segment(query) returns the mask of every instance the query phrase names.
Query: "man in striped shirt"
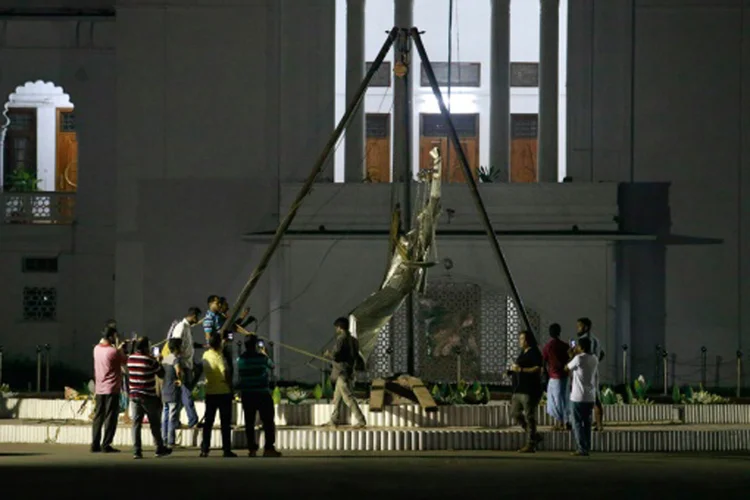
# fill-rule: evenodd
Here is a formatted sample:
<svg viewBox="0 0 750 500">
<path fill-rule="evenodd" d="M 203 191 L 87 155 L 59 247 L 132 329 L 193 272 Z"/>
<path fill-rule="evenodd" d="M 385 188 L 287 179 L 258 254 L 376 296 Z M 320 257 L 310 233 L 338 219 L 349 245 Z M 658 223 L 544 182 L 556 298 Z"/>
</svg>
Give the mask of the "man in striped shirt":
<svg viewBox="0 0 750 500">
<path fill-rule="evenodd" d="M 131 411 L 133 415 L 133 428 L 134 458 L 142 459 L 141 429 L 144 416 L 148 416 L 149 423 L 154 441 L 157 445 L 155 454 L 158 458 L 171 454 L 171 449 L 165 447 L 161 434 L 160 420 L 162 407 L 161 402 L 156 393 L 156 376 L 164 376 L 164 370 L 158 361 L 149 354 L 150 343 L 148 337 L 142 337 L 137 340 L 134 353 L 128 357 L 127 365 L 129 374 L 129 388 Z"/>
<path fill-rule="evenodd" d="M 259 413 L 264 431 L 265 440 L 263 457 L 278 457 L 282 454 L 275 450 L 275 412 L 269 384 L 269 374 L 274 366 L 273 362 L 267 354 L 264 343 L 255 335 L 249 335 L 245 343 L 245 353 L 237 359 L 238 383 L 237 388 L 241 393 L 242 408 L 245 414 L 245 426 L 249 456 L 256 456 L 258 449 L 255 437 L 255 429 L 256 413 Z"/>
<path fill-rule="evenodd" d="M 209 342 L 213 334 L 218 334 L 222 326 L 223 326 L 224 318 L 220 313 L 221 303 L 220 298 L 216 295 L 210 295 L 207 300 L 208 310 L 203 321 L 203 326 L 206 342 L 207 344 Z"/>
</svg>

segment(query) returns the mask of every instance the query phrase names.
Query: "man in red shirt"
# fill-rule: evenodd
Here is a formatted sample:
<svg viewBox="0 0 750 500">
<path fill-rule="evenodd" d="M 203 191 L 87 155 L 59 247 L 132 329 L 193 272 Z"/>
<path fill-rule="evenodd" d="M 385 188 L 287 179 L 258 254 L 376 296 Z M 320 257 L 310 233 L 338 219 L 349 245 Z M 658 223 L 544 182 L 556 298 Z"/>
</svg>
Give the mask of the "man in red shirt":
<svg viewBox="0 0 750 500">
<path fill-rule="evenodd" d="M 115 436 L 120 406 L 120 397 L 122 378 L 122 366 L 126 359 L 115 328 L 108 326 L 103 331 L 101 342 L 94 348 L 93 355 L 94 359 L 95 377 L 96 406 L 93 424 L 93 439 L 91 447 L 91 452 L 115 453 L 119 451 L 111 446 Z M 104 426 L 104 436 L 102 441 L 102 430 Z"/>
<path fill-rule="evenodd" d="M 565 368 L 569 360 L 569 345 L 560 339 L 561 329 L 559 324 L 555 323 L 549 326 L 550 339 L 544 347 L 542 353 L 545 366 L 549 379 L 547 387 L 547 413 L 556 421 L 552 430 L 564 430 L 569 420 L 569 398 L 568 375 Z"/>
</svg>

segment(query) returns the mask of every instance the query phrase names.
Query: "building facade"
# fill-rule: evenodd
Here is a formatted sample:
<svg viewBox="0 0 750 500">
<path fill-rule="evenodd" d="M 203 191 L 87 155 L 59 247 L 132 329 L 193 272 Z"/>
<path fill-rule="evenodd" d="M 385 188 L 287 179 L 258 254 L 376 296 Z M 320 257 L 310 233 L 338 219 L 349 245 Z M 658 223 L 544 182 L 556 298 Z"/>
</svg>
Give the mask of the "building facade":
<svg viewBox="0 0 750 500">
<path fill-rule="evenodd" d="M 447 63 L 447 1 L 432 18 L 426 0 L 346 2 L 331 0 L 174 0 L 157 2 L 70 0 L 59 2 L 24 2 L 0 15 L 0 92 L 7 97 L 3 171 L 34 165 L 36 176 L 5 178 L 0 242 L 2 341 L 6 356 L 34 355 L 36 345 L 50 344 L 55 361 L 90 368 L 90 351 L 106 318 L 115 316 L 123 329 L 162 338 L 172 320 L 213 293 L 235 297 L 267 246 L 269 238 L 323 148 L 346 101 L 348 65 L 354 82 L 360 74 L 342 51 L 342 23 L 364 23 L 362 72 L 397 15 L 419 27 L 424 18 L 426 49 L 436 63 Z M 451 88 L 452 104 L 468 116 L 461 143 L 476 148 L 475 166 L 497 166 L 501 174 L 479 186 L 522 295 L 538 327 L 557 321 L 571 337 L 577 316 L 590 316 L 607 350 L 606 379 L 621 379 L 623 343 L 628 345 L 628 376 L 658 376 L 659 346 L 667 351 L 674 383 L 698 383 L 697 365 L 703 345 L 719 386 L 731 383 L 736 352 L 750 341 L 750 272 L 743 259 L 748 249 L 748 182 L 750 62 L 748 0 L 630 0 L 619 2 L 569 1 L 557 19 L 552 13 L 557 1 L 460 1 L 453 58 L 468 83 L 479 62 L 479 87 Z M 385 152 L 382 122 L 370 122 L 371 138 L 366 137 L 366 114 L 390 114 L 385 86 L 370 90 L 360 121 L 361 141 L 349 135 L 330 161 L 250 301 L 262 334 L 316 352 L 332 337 L 332 319 L 346 313 L 379 285 L 387 259 L 387 228 L 395 201 L 403 198 L 403 149 L 411 147 L 411 170 L 418 168 L 426 114 L 434 112 L 415 65 L 410 142 L 393 116 Z M 466 297 L 477 319 L 480 366 L 464 377 L 498 378 L 520 323 L 504 279 L 482 235 L 466 184 L 454 177 L 446 183 L 432 286 L 444 298 Z M 540 135 L 515 138 L 537 142 L 536 178 L 513 178 L 513 115 L 536 115 Z M 511 87 L 511 63 L 539 62 L 539 105 L 526 107 L 528 89 Z M 319 375 L 304 356 L 277 349 L 281 378 L 313 381 Z M 396 165 L 365 182 L 373 149 Z M 530 19 L 544 11 L 542 27 L 516 27 L 515 13 L 528 9 Z M 518 51 L 531 45 L 513 32 L 538 33 L 540 59 Z M 366 20 L 348 19 L 349 8 L 360 4 Z M 381 370 L 399 370 L 402 357 L 388 365 L 380 356 Z M 544 73 L 553 53 L 561 71 Z M 574 182 L 557 183 L 564 174 Z"/>
</svg>

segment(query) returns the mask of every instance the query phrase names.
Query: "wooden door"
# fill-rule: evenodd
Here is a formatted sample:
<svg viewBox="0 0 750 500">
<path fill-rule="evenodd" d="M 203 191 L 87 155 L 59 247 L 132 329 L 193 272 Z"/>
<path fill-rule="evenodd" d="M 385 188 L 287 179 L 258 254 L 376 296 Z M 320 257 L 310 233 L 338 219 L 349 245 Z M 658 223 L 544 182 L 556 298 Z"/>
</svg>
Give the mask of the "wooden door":
<svg viewBox="0 0 750 500">
<path fill-rule="evenodd" d="M 390 182 L 391 178 L 390 129 L 390 114 L 366 114 L 366 180 L 373 183 Z"/>
<path fill-rule="evenodd" d="M 456 149 L 448 138 L 447 127 L 441 114 L 422 114 L 420 118 L 420 169 L 431 168 L 432 160 L 429 153 L 433 147 L 439 147 L 443 159 L 443 182 L 465 182 L 464 174 L 459 161 Z M 475 180 L 478 179 L 479 161 L 479 151 L 478 114 L 453 114 L 452 118 L 459 136 L 460 141 Z"/>
<path fill-rule="evenodd" d="M 467 158 L 474 179 L 478 181 L 479 155 L 479 143 L 477 137 L 460 137 L 461 146 Z M 458 152 L 450 141 L 448 150 L 449 155 L 446 160 L 449 165 L 448 174 L 448 182 L 465 182 L 466 180 L 459 158 Z"/>
<path fill-rule="evenodd" d="M 538 134 L 538 115 L 534 114 L 512 114 L 511 119 L 511 182 L 537 182 L 538 176 L 537 162 Z"/>
<path fill-rule="evenodd" d="M 6 190 L 29 191 L 31 187 L 26 184 L 14 186 L 11 181 L 15 172 L 23 172 L 31 179 L 36 178 L 37 172 L 37 116 L 35 108 L 10 108 L 7 113 L 10 122 L 7 128 L 4 147 L 4 177 L 3 182 Z"/>
<path fill-rule="evenodd" d="M 75 115 L 72 109 L 59 108 L 57 111 L 57 143 L 56 166 L 56 190 L 62 192 L 75 192 L 77 188 L 78 149 L 77 134 L 75 124 Z"/>
</svg>

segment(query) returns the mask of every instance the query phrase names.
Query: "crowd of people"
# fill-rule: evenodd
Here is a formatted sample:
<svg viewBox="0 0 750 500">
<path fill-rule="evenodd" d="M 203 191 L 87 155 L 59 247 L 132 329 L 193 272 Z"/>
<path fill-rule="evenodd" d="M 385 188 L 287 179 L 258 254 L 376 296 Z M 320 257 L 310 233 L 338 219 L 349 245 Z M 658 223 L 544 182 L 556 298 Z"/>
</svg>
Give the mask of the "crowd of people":
<svg viewBox="0 0 750 500">
<path fill-rule="evenodd" d="M 577 319 L 577 338 L 567 343 L 560 339 L 562 331 L 559 324 L 552 324 L 549 328 L 550 339 L 541 351 L 532 332 L 524 331 L 519 333 L 520 354 L 507 372 L 513 381 L 514 392 L 511 401 L 511 412 L 515 421 L 527 432 L 527 444 L 518 451 L 532 454 L 543 439 L 537 430 L 536 412 L 544 392 L 544 379 L 547 378 L 547 413 L 555 420 L 554 431 L 572 429 L 576 445 L 575 456 L 587 456 L 591 449 L 592 412 L 596 430 L 602 430 L 603 410 L 599 393 L 599 381 L 598 366 L 605 356 L 599 341 L 591 332 L 592 324 L 590 318 Z"/>
<path fill-rule="evenodd" d="M 245 328 L 255 321 L 246 308 L 233 326 L 223 328 L 229 306 L 225 298 L 211 294 L 207 300 L 207 313 L 201 321 L 201 309 L 191 306 L 184 318 L 174 321 L 169 329 L 162 349 L 152 345 L 148 337 L 143 336 L 127 340 L 121 339 L 115 320 L 109 320 L 93 353 L 95 376 L 95 407 L 91 452 L 119 453 L 113 445 L 124 393 L 132 417 L 133 453 L 136 459 L 143 458 L 141 433 L 143 422 L 147 418 L 156 448 L 155 457 L 169 456 L 176 445 L 177 429 L 181 428 L 181 411 L 187 411 L 187 429 L 202 428 L 200 457 L 208 457 L 211 449 L 211 436 L 217 412 L 220 420 L 223 456 L 229 458 L 238 457 L 232 450 L 232 408 L 235 391 L 239 394 L 244 413 L 248 456 L 257 456 L 259 449 L 255 434 L 256 414 L 260 419 L 264 434 L 264 457 L 282 456 L 275 448 L 275 412 L 270 387 L 270 380 L 274 365 L 263 340 Z M 340 406 L 347 405 L 356 419 L 355 427 L 365 427 L 365 419 L 352 392 L 355 371 L 364 370 L 364 361 L 360 353 L 357 339 L 349 332 L 349 319 L 341 317 L 334 322 L 336 340 L 333 349 L 326 352 L 333 366 L 331 380 L 335 385 L 333 411 L 328 426 L 339 426 Z M 195 409 L 193 390 L 200 379 L 205 379 L 205 411 L 202 424 Z M 244 352 L 235 356 L 232 343 L 236 333 L 244 335 Z M 198 323 L 202 323 L 206 343 L 195 342 L 192 330 Z M 204 349 L 200 363 L 195 363 L 195 349 Z"/>
<path fill-rule="evenodd" d="M 163 348 L 153 347 L 146 336 L 121 340 L 115 320 L 107 321 L 100 343 L 94 348 L 96 403 L 92 434 L 91 452 L 117 453 L 113 444 L 124 391 L 132 419 L 134 458 L 143 458 L 141 434 L 142 424 L 147 417 L 156 448 L 155 456 L 168 456 L 176 445 L 177 430 L 181 427 L 181 411 L 186 411 L 188 429 L 202 427 L 201 458 L 210 454 L 212 432 L 217 413 L 220 420 L 223 457 L 237 457 L 232 450 L 232 410 L 235 391 L 239 395 L 245 416 L 248 455 L 256 456 L 259 450 L 255 434 L 256 414 L 260 417 L 265 439 L 263 456 L 277 457 L 281 455 L 275 448 L 274 404 L 271 395 L 270 380 L 274 365 L 263 340 L 245 328 L 255 321 L 246 308 L 232 326 L 223 329 L 229 305 L 223 297 L 212 295 L 207 299 L 207 314 L 201 319 L 201 308 L 190 306 L 185 317 L 174 321 L 168 331 Z M 577 338 L 564 343 L 560 324 L 549 326 L 550 339 L 541 350 L 533 333 L 524 330 L 519 333 L 520 354 L 507 372 L 514 383 L 510 414 L 527 433 L 527 443 L 519 452 L 534 453 L 542 439 L 537 429 L 536 413 L 546 385 L 547 393 L 547 412 L 555 421 L 553 430 L 573 430 L 577 456 L 587 456 L 591 448 L 592 416 L 597 430 L 602 430 L 603 412 L 598 390 L 599 384 L 598 365 L 605 356 L 599 341 L 591 332 L 592 321 L 586 317 L 577 319 Z M 333 411 L 328 426 L 340 426 L 340 408 L 345 404 L 353 415 L 355 428 L 366 427 L 366 420 L 352 392 L 356 372 L 366 369 L 357 338 L 350 333 L 349 319 L 342 317 L 334 321 L 336 339 L 333 349 L 324 353 L 332 363 L 331 380 L 334 385 Z M 193 390 L 200 378 L 205 380 L 205 411 L 201 425 L 195 408 Z M 237 333 L 244 335 L 244 353 L 234 353 L 232 340 Z M 191 329 L 201 322 L 206 342 L 195 342 Z M 199 364 L 195 362 L 197 348 L 204 350 Z"/>
</svg>

